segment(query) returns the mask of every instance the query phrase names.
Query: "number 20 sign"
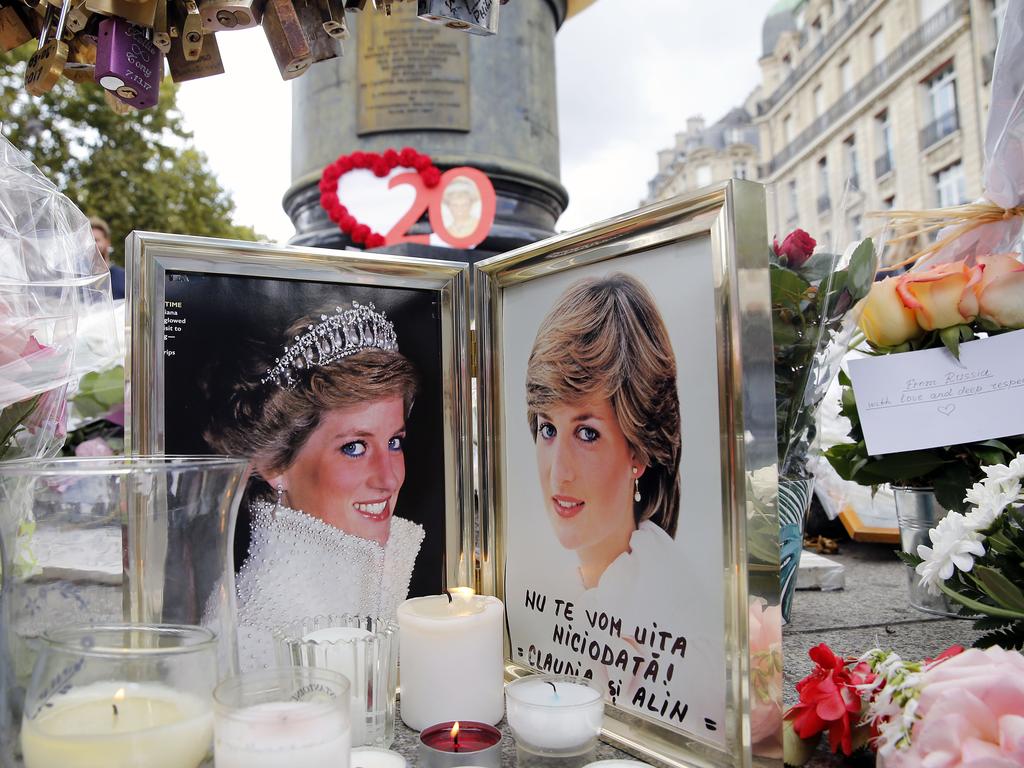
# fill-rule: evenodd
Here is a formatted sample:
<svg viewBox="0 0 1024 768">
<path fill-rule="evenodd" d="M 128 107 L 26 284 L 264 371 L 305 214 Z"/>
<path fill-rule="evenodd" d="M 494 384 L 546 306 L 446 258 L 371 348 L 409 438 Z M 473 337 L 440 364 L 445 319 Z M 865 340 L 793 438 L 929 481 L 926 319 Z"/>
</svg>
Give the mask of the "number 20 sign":
<svg viewBox="0 0 1024 768">
<path fill-rule="evenodd" d="M 403 242 L 430 243 L 430 235 L 408 235 L 409 228 L 427 212 L 431 230 L 444 242 L 454 248 L 473 248 L 485 239 L 494 221 L 496 205 L 493 186 L 485 173 L 470 167 L 456 167 L 445 172 L 437 186 L 428 188 L 419 173 L 404 173 L 390 178 L 389 189 L 401 184 L 411 185 L 417 192 L 413 204 L 385 236 L 387 245 Z"/>
</svg>

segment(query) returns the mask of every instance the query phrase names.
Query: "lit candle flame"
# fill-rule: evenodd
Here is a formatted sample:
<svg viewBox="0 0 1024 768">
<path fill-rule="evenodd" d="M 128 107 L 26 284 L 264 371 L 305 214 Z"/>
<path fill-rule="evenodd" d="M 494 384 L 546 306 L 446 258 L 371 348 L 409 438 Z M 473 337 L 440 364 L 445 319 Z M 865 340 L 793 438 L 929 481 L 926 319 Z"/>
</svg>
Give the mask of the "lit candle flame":
<svg viewBox="0 0 1024 768">
<path fill-rule="evenodd" d="M 117 690 L 113 697 L 113 701 L 112 705 L 113 713 L 115 717 L 119 714 L 117 703 L 123 702 L 126 697 L 126 690 L 122 687 Z"/>
<path fill-rule="evenodd" d="M 449 589 L 449 611 L 459 615 L 473 612 L 473 598 L 476 593 L 472 587 L 454 587 Z"/>
<path fill-rule="evenodd" d="M 450 732 L 451 737 L 453 741 L 454 749 L 457 752 L 459 747 L 458 739 L 458 735 L 460 726 L 458 721 L 456 721 L 453 726 Z"/>
</svg>

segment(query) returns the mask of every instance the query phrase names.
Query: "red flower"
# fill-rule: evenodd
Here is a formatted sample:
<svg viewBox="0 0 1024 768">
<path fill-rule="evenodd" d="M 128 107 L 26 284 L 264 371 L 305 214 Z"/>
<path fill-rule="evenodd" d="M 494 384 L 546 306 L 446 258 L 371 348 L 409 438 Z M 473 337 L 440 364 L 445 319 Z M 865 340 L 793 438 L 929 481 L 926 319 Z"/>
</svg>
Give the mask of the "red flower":
<svg viewBox="0 0 1024 768">
<path fill-rule="evenodd" d="M 352 230 L 350 236 L 353 243 L 358 244 L 364 244 L 371 231 L 367 225 L 363 224 L 357 224 Z"/>
<path fill-rule="evenodd" d="M 365 168 L 369 167 L 371 160 L 367 154 L 360 151 L 358 151 L 351 154 L 350 157 L 354 168 Z"/>
<path fill-rule="evenodd" d="M 949 647 L 933 659 L 926 658 L 925 663 L 929 666 L 933 666 L 941 662 L 960 654 L 965 650 L 963 646 L 957 644 Z"/>
<path fill-rule="evenodd" d="M 344 214 L 337 222 L 343 233 L 348 234 L 350 233 L 356 225 L 356 219 L 349 214 Z"/>
<path fill-rule="evenodd" d="M 399 154 L 392 148 L 388 148 L 383 154 L 383 159 L 390 168 L 394 168 L 399 162 Z"/>
<path fill-rule="evenodd" d="M 413 162 L 412 167 L 421 172 L 432 166 L 432 163 L 430 157 L 423 155 L 418 155 Z"/>
<path fill-rule="evenodd" d="M 366 238 L 365 247 L 368 249 L 376 248 L 384 245 L 386 241 L 383 235 L 373 232 Z"/>
<path fill-rule="evenodd" d="M 404 147 L 399 154 L 399 160 L 403 166 L 412 167 L 419 156 L 419 153 L 414 149 L 410 147 Z"/>
<path fill-rule="evenodd" d="M 872 681 L 874 677 L 864 664 L 853 667 L 841 657 L 835 655 L 827 645 L 823 643 L 809 651 L 809 655 L 816 665 L 812 673 L 796 684 L 800 702 L 788 711 L 785 717 L 793 721 L 794 730 L 802 739 L 809 739 L 828 729 L 831 751 L 836 752 L 841 747 L 846 755 L 852 754 L 852 729 L 859 721 L 862 705 L 860 693 L 855 687 Z"/>
<path fill-rule="evenodd" d="M 812 255 L 817 243 L 807 232 L 801 229 L 796 229 L 787 235 L 780 245 L 776 237 L 773 242 L 773 250 L 783 263 L 795 268 L 801 266 Z"/>
<path fill-rule="evenodd" d="M 434 166 L 430 166 L 420 173 L 425 185 L 429 188 L 435 187 L 440 183 L 441 177 L 441 171 Z"/>
</svg>

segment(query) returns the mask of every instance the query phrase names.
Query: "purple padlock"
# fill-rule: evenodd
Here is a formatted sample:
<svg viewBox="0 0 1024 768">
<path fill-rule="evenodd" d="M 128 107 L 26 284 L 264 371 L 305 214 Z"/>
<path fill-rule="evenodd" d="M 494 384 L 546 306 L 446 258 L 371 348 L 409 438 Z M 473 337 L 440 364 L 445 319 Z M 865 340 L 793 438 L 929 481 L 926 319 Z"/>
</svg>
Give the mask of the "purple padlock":
<svg viewBox="0 0 1024 768">
<path fill-rule="evenodd" d="M 118 17 L 110 17 L 100 23 L 97 38 L 97 53 L 94 80 L 123 102 L 140 110 L 155 106 L 159 99 L 159 88 L 163 73 L 164 54 L 147 36 L 147 30 Z"/>
</svg>

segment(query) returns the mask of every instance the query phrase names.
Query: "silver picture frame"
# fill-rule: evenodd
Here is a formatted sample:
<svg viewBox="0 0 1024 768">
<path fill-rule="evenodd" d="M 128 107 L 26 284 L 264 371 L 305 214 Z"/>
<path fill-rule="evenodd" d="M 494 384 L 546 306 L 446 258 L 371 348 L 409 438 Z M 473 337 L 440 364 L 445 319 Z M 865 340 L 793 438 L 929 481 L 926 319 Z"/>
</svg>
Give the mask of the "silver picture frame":
<svg viewBox="0 0 1024 768">
<path fill-rule="evenodd" d="M 691 274 L 707 275 L 696 294 L 708 309 L 699 321 L 715 343 L 706 345 L 707 359 L 685 361 L 714 377 L 713 391 L 690 404 L 680 383 L 683 446 L 687 440 L 687 415 L 705 410 L 717 417 L 718 433 L 702 446 L 719 475 L 720 514 L 714 510 L 722 540 L 711 545 L 717 566 L 703 576 L 721 591 L 724 717 L 717 734 L 705 734 L 698 718 L 696 727 L 676 727 L 660 717 L 640 714 L 635 707 L 607 700 L 603 739 L 647 761 L 664 767 L 781 765 L 782 701 L 781 621 L 772 621 L 779 604 L 779 567 L 775 422 L 767 225 L 764 187 L 754 182 L 732 180 L 476 263 L 474 267 L 478 376 L 481 532 L 480 539 L 480 589 L 503 599 L 509 612 L 506 636 L 506 677 L 510 679 L 540 671 L 558 672 L 538 654 L 534 661 L 512 642 L 525 590 L 509 558 L 523 542 L 542 535 L 521 493 L 528 433 L 524 402 L 523 361 L 536 326 L 552 306 L 553 284 L 560 290 L 576 277 L 620 270 L 647 275 L 647 284 L 665 295 L 691 281 Z M 674 601 L 686 590 L 705 586 L 665 584 L 664 601 Z M 688 331 L 667 324 L 674 343 Z M 717 626 L 709 627 L 711 645 L 716 642 Z"/>
<path fill-rule="evenodd" d="M 261 278 L 314 284 L 334 283 L 362 290 L 412 289 L 430 294 L 438 317 L 423 318 L 440 324 L 440 340 L 438 420 L 443 432 L 444 543 L 442 585 L 473 584 L 473 486 L 470 442 L 471 438 L 469 328 L 469 267 L 464 263 L 347 251 L 316 249 L 137 231 L 126 239 L 126 452 L 159 454 L 165 452 L 168 423 L 166 408 L 166 290 L 168 275 L 190 274 L 243 279 Z M 248 312 L 246 306 L 238 306 L 237 313 Z"/>
</svg>

